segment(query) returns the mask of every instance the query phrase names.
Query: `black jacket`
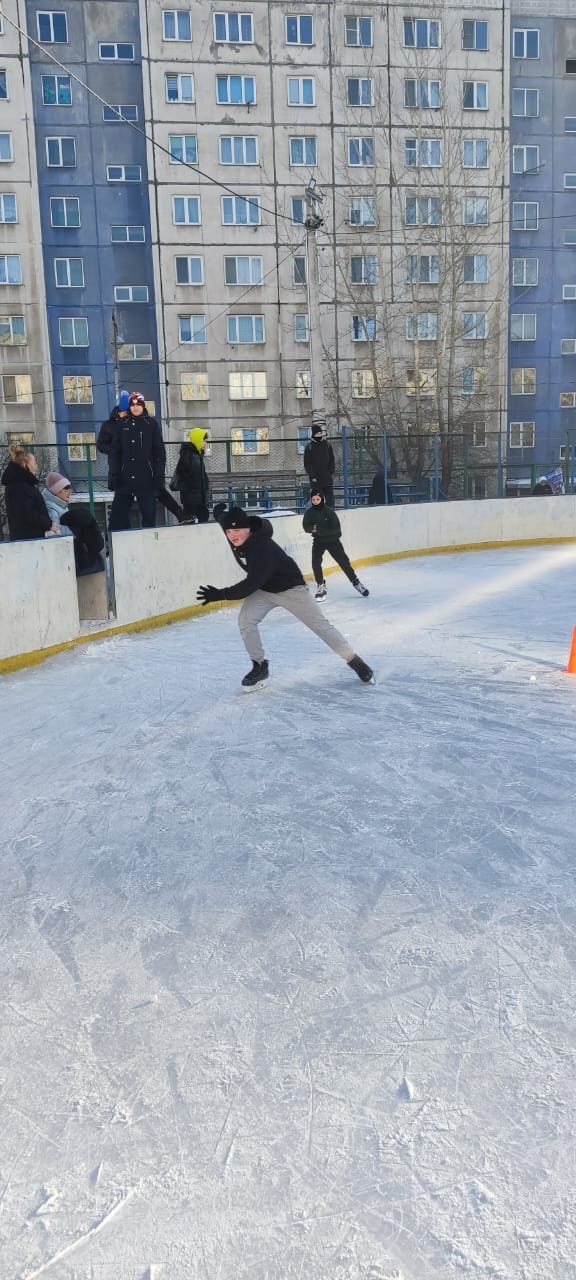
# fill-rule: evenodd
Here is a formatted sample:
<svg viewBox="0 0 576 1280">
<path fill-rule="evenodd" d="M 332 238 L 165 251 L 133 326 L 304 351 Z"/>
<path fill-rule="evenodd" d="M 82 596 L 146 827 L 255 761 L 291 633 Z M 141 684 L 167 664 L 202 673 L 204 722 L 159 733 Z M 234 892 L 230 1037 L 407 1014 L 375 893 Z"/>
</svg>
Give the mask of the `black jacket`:
<svg viewBox="0 0 576 1280">
<path fill-rule="evenodd" d="M 241 547 L 235 548 L 229 543 L 238 564 L 247 574 L 246 579 L 220 591 L 220 599 L 243 599 L 260 589 L 272 593 L 281 593 L 292 588 L 306 585 L 297 563 L 272 539 L 272 525 L 270 521 L 259 517 L 251 517 L 250 522 L 251 535 Z"/>
<path fill-rule="evenodd" d="M 306 446 L 304 453 L 304 468 L 310 480 L 316 482 L 321 489 L 324 485 L 333 485 L 335 469 L 335 456 L 332 446 L 325 440 L 318 441 L 311 440 Z"/>
<path fill-rule="evenodd" d="M 51 528 L 52 522 L 43 498 L 40 492 L 37 479 L 28 469 L 10 461 L 2 474 L 2 483 L 5 487 L 6 512 L 11 541 L 39 539 Z"/>
<path fill-rule="evenodd" d="M 209 506 L 210 490 L 209 482 L 205 467 L 203 454 L 191 443 L 186 442 L 182 444 L 171 487 L 179 491 L 182 504 L 185 508 L 200 505 Z"/>
<path fill-rule="evenodd" d="M 114 407 L 111 411 L 108 420 L 102 423 L 100 429 L 97 440 L 97 450 L 102 453 L 109 455 L 111 451 L 114 438 L 116 431 L 117 423 L 125 420 L 118 417 L 118 408 Z"/>
<path fill-rule="evenodd" d="M 95 518 L 83 504 L 77 503 L 69 506 L 67 511 L 61 518 L 61 523 L 69 528 L 74 536 L 74 548 L 77 576 L 83 576 L 87 574 L 104 570 L 105 566 L 101 553 L 104 546 L 104 540 Z"/>
<path fill-rule="evenodd" d="M 129 412 L 126 418 L 117 421 L 114 426 L 109 458 L 109 483 L 111 489 L 127 494 L 150 494 L 164 487 L 166 462 L 165 449 L 159 424 L 156 419 L 144 412 L 138 419 Z"/>
</svg>

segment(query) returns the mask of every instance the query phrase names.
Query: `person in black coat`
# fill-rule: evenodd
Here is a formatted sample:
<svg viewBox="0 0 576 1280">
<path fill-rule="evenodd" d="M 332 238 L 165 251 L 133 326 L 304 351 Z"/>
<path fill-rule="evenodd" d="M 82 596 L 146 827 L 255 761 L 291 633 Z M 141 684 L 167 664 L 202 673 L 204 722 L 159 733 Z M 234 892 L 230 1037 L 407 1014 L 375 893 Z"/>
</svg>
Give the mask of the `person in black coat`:
<svg viewBox="0 0 576 1280">
<path fill-rule="evenodd" d="M 335 457 L 333 448 L 325 438 L 321 427 L 313 425 L 311 433 L 311 440 L 306 446 L 304 453 L 304 467 L 312 486 L 322 490 L 328 507 L 334 508 L 334 489 Z"/>
<path fill-rule="evenodd" d="M 21 446 L 13 445 L 9 449 L 10 459 L 1 477 L 5 489 L 6 513 L 11 541 L 38 539 L 59 531 L 53 524 L 40 490 L 36 474 L 37 470 L 37 459 Z"/>
<path fill-rule="evenodd" d="M 165 449 L 159 424 L 156 419 L 149 416 L 145 404 L 144 395 L 134 391 L 129 397 L 129 408 L 125 418 L 121 418 L 114 426 L 109 456 L 109 486 L 114 492 L 109 525 L 111 533 L 130 528 L 130 512 L 134 498 L 138 503 L 144 528 L 154 527 L 156 520 L 156 502 L 160 491 L 164 488 L 166 459 Z"/>
<path fill-rule="evenodd" d="M 110 412 L 109 418 L 101 425 L 96 444 L 98 451 L 109 456 L 112 450 L 113 443 L 117 434 L 118 424 L 128 417 L 129 397 L 127 390 L 120 393 L 118 406 L 114 406 Z M 157 491 L 157 500 L 181 523 L 184 519 L 184 513 L 182 508 L 172 496 L 163 484 L 162 488 Z"/>
<path fill-rule="evenodd" d="M 384 470 L 382 469 L 375 473 L 369 491 L 367 501 L 368 505 L 380 505 L 391 504 L 392 498 L 390 486 L 386 484 L 385 479 Z"/>
<path fill-rule="evenodd" d="M 204 428 L 192 428 L 188 434 L 188 440 L 182 444 L 179 457 L 171 483 L 171 488 L 179 490 L 184 515 L 183 522 L 188 523 L 196 522 L 201 523 L 207 522 L 209 518 L 210 487 L 204 461 L 204 453 L 209 433 Z"/>
<path fill-rule="evenodd" d="M 238 506 L 225 510 L 219 503 L 218 520 L 225 532 L 236 561 L 246 575 L 245 579 L 221 589 L 209 585 L 198 589 L 197 598 L 203 605 L 224 600 L 244 600 L 238 620 L 242 638 L 252 663 L 252 668 L 242 680 L 243 687 L 253 688 L 268 679 L 269 671 L 257 625 L 276 607 L 284 608 L 311 630 L 346 662 L 365 683 L 373 683 L 373 672 L 355 652 L 353 648 L 326 618 L 308 590 L 298 565 L 273 539 L 271 521 L 255 516 L 250 516 Z"/>
<path fill-rule="evenodd" d="M 61 519 L 61 523 L 71 530 L 74 537 L 74 551 L 76 567 L 76 573 L 78 577 L 105 571 L 105 564 L 102 553 L 104 546 L 104 539 L 95 518 L 89 510 L 81 503 L 71 503 Z"/>
</svg>

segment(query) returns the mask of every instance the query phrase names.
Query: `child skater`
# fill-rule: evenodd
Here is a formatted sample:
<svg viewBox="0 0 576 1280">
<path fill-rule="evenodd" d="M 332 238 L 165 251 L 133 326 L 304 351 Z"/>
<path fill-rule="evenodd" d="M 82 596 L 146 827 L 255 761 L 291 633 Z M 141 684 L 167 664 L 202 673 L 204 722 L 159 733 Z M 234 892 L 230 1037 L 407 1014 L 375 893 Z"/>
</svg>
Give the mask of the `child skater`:
<svg viewBox="0 0 576 1280">
<path fill-rule="evenodd" d="M 317 586 L 315 597 L 318 600 L 325 598 L 327 593 L 326 584 L 323 577 L 322 564 L 324 553 L 328 552 L 343 571 L 356 590 L 364 597 L 369 596 L 369 591 L 359 580 L 341 543 L 341 526 L 336 512 L 326 504 L 322 490 L 313 486 L 310 494 L 312 506 L 305 511 L 303 519 L 303 529 L 313 536 L 312 555 L 312 568 Z"/>
</svg>

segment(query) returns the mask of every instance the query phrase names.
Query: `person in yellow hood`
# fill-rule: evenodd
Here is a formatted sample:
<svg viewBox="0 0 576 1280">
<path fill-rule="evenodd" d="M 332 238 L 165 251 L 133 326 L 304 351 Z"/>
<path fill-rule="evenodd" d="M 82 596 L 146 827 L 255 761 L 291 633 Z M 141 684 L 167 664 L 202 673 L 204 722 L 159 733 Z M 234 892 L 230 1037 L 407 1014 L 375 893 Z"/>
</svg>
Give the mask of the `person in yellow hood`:
<svg viewBox="0 0 576 1280">
<path fill-rule="evenodd" d="M 187 440 L 182 444 L 178 461 L 170 487 L 179 491 L 181 503 L 184 511 L 184 517 L 181 523 L 203 523 L 209 520 L 210 488 L 204 462 L 204 453 L 207 443 L 208 431 L 198 426 L 189 430 Z"/>
</svg>

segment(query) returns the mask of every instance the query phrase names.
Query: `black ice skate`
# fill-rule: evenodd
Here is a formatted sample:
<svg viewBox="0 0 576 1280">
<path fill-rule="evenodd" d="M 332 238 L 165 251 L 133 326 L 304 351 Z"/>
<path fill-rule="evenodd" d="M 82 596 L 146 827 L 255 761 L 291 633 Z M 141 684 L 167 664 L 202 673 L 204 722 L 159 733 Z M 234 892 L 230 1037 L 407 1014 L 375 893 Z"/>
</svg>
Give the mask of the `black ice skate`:
<svg viewBox="0 0 576 1280">
<path fill-rule="evenodd" d="M 327 594 L 327 590 L 325 582 L 321 582 L 323 583 L 317 584 L 315 595 L 315 600 L 320 600 L 325 598 Z"/>
<path fill-rule="evenodd" d="M 354 655 L 354 657 L 347 663 L 363 682 L 369 684 L 369 683 L 374 684 L 375 682 L 374 672 L 372 670 L 358 655 Z"/>
<path fill-rule="evenodd" d="M 369 591 L 357 578 L 352 584 L 357 591 L 364 597 L 369 597 Z"/>
<path fill-rule="evenodd" d="M 264 683 L 269 678 L 269 668 L 267 659 L 259 663 L 254 661 L 251 671 L 246 674 L 241 683 L 244 688 L 254 689 Z"/>
</svg>

